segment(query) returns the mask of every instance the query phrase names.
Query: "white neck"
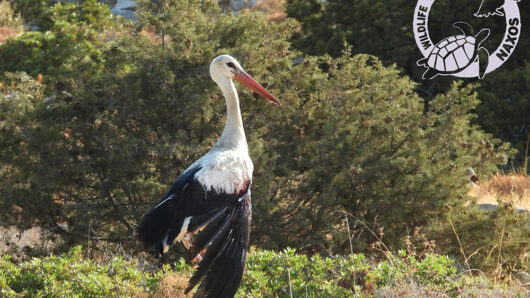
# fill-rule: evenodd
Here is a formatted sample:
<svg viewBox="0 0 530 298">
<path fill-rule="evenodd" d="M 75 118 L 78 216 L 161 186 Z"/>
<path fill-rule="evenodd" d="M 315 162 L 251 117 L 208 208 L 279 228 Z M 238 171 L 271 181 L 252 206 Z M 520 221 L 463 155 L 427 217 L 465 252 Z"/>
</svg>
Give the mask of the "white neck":
<svg viewBox="0 0 530 298">
<path fill-rule="evenodd" d="M 217 83 L 222 91 L 226 101 L 227 113 L 225 126 L 221 136 L 215 145 L 215 147 L 228 148 L 244 147 L 244 149 L 248 150 L 239 104 L 239 98 L 234 84 L 231 79 L 226 78 Z"/>
</svg>

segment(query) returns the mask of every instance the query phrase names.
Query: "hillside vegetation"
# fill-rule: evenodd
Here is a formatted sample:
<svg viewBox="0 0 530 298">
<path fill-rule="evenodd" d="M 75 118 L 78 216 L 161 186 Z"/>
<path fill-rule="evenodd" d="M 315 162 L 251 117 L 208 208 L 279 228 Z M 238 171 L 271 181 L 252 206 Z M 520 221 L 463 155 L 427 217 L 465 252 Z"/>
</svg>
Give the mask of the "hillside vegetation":
<svg viewBox="0 0 530 298">
<path fill-rule="evenodd" d="M 401 251 L 398 256 L 388 255 L 388 259 L 377 264 L 370 262 L 361 254 L 342 257 L 326 257 L 299 255 L 291 248 L 278 253 L 264 250 L 255 250 L 250 253 L 242 285 L 235 297 L 366 297 L 388 295 L 430 296 L 434 295 L 444 297 L 463 295 L 487 297 L 520 296 L 527 294 L 521 285 L 512 284 L 494 283 L 482 275 L 473 276 L 469 271 L 459 270 L 455 261 L 447 257 L 428 254 L 420 260 Z M 13 264 L 7 254 L 0 259 L 0 295 L 8 297 L 14 297 L 20 295 L 33 297 L 56 296 L 80 296 L 181 297 L 193 270 L 182 259 L 171 266 L 167 265 L 158 270 L 147 270 L 145 261 L 140 263 L 136 258 L 127 260 L 121 257 L 112 257 L 102 262 L 98 263 L 84 257 L 81 247 L 76 247 L 66 254 L 31 260 L 18 264 Z"/>
<path fill-rule="evenodd" d="M 224 125 L 225 102 L 217 86 L 209 79 L 208 64 L 218 54 L 231 54 L 239 60 L 244 68 L 282 102 L 281 107 L 269 105 L 251 92 L 240 88 L 242 114 L 254 167 L 252 241 L 254 256 L 249 260 L 241 295 L 288 296 L 289 282 L 293 293 L 378 294 L 392 287 L 458 296 L 469 288 L 504 292 L 502 284 L 528 284 L 530 226 L 528 213 L 518 212 L 513 204 L 501 203 L 495 211 L 480 211 L 469 194 L 471 185 L 466 172 L 471 166 L 482 181 L 489 181 L 517 152 L 474 123 L 480 100 L 476 84 L 449 83 L 447 89 L 426 101 L 416 92 L 418 85 L 393 66 L 385 66 L 377 56 L 355 53 L 347 44 L 341 53 L 308 55 L 292 47 L 291 40 L 301 32 L 300 23 L 290 18 L 268 22 L 266 15 L 258 11 L 225 14 L 214 0 L 138 0 L 137 22 L 126 22 L 112 17 L 107 6 L 93 0 L 53 5 L 45 1 L 26 0 L 13 3 L 13 11 L 39 30 L 26 29 L 0 44 L 0 203 L 0 222 L 3 227 L 41 228 L 54 249 L 25 249 L 1 260 L 6 272 L 0 279 L 3 289 L 26 295 L 83 291 L 112 295 L 153 294 L 173 278 L 176 284 L 190 269 L 179 261 L 185 252 L 174 248 L 162 261 L 149 260 L 149 264 L 177 264 L 170 274 L 167 267 L 158 271 L 143 263 L 92 262 L 93 256 L 120 248 L 140 260 L 147 255 L 138 248 L 134 233 L 139 219 L 162 195 L 181 172 L 215 143 Z M 79 249 L 62 256 L 24 261 L 25 257 L 64 253 L 82 243 L 90 254 L 79 263 L 65 260 L 81 259 Z M 68 273 L 68 263 L 75 264 L 87 278 L 81 282 Z M 46 279 L 34 272 L 48 271 Z M 284 250 L 292 246 L 299 254 Z M 315 266 L 310 272 L 301 268 Z"/>
</svg>

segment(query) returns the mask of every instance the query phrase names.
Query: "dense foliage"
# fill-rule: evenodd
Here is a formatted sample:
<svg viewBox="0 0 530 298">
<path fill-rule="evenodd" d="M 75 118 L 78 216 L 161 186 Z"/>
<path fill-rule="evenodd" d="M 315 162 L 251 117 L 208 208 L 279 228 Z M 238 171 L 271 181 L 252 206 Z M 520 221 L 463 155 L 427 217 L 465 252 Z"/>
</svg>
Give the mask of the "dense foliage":
<svg viewBox="0 0 530 298">
<path fill-rule="evenodd" d="M 9 71 L 23 71 L 34 77 L 41 74 L 50 91 L 56 88 L 70 90 L 74 86 L 92 76 L 96 75 L 103 65 L 103 58 L 99 49 L 104 41 L 105 30 L 113 26 L 119 30 L 119 26 L 113 20 L 108 6 L 100 4 L 95 0 L 84 1 L 81 5 L 74 3 L 58 4 L 46 10 L 50 20 L 50 25 L 41 31 L 27 31 L 0 46 L 0 68 L 2 72 Z"/>
<path fill-rule="evenodd" d="M 293 45 L 307 54 L 329 54 L 335 57 L 341 56 L 346 44 L 352 45 L 354 53 L 367 53 L 377 56 L 386 65 L 396 64 L 400 70 L 420 84 L 416 87 L 417 93 L 428 101 L 441 92 L 447 92 L 455 78 L 449 77 L 438 77 L 434 80 L 423 81 L 421 77 L 425 69 L 417 66 L 416 61 L 422 57 L 415 44 L 412 26 L 413 14 L 417 1 L 406 1 L 402 0 L 380 1 L 361 0 L 357 1 L 333 0 L 328 1 L 310 0 L 288 0 L 286 6 L 287 14 L 301 22 L 302 30 L 293 36 Z M 476 106 L 478 117 L 474 122 L 480 124 L 484 129 L 505 141 L 511 142 L 519 151 L 515 162 L 520 168 L 528 147 L 527 141 L 530 136 L 530 109 L 528 72 L 530 48 L 530 24 L 524 21 L 526 16 L 530 15 L 530 3 L 522 1 L 518 3 L 522 20 L 522 27 L 518 45 L 510 59 L 499 69 L 484 78 L 477 89 L 481 103 Z M 503 35 L 495 31 L 503 30 L 505 26 L 505 17 L 476 18 L 472 15 L 478 10 L 480 1 L 435 1 L 429 16 L 429 33 L 435 43 L 457 32 L 452 26 L 455 21 L 464 21 L 472 25 L 477 33 L 479 28 L 490 28 L 493 32 L 484 44 L 490 51 L 498 46 Z"/>
<path fill-rule="evenodd" d="M 132 296 L 139 293 L 152 291 L 156 289 L 164 272 L 162 270 L 154 274 L 149 274 L 141 271 L 138 264 L 132 261 L 126 261 L 119 257 L 113 259 L 106 265 L 97 264 L 93 261 L 84 257 L 80 246 L 74 248 L 67 253 L 60 256 L 52 256 L 41 259 L 35 258 L 20 264 L 12 263 L 9 255 L 4 255 L 0 260 L 0 294 L 5 297 L 13 297 L 20 293 L 30 297 L 47 297 L 52 296 L 75 297 Z"/>
<path fill-rule="evenodd" d="M 483 295 L 496 295 L 524 294 L 515 288 L 508 292 L 507 286 L 493 283 L 486 278 L 476 277 L 458 271 L 453 260 L 444 256 L 428 255 L 421 261 L 402 252 L 399 257 L 393 257 L 376 265 L 369 263 L 362 254 L 353 255 L 346 257 L 333 257 L 323 258 L 318 256 L 308 257 L 297 253 L 291 248 L 278 253 L 272 251 L 256 250 L 249 255 L 245 276 L 236 297 L 273 297 L 306 296 L 344 297 L 381 295 L 389 289 L 404 293 L 399 287 L 405 282 L 415 285 L 409 289 L 411 295 L 456 295 L 460 294 Z M 61 256 L 52 256 L 40 259 L 36 258 L 19 264 L 14 263 L 7 254 L 0 259 L 0 295 L 8 297 L 15 297 L 19 295 L 37 297 L 60 296 L 169 296 L 180 296 L 186 284 L 165 282 L 189 275 L 192 269 L 181 260 L 174 264 L 172 269 L 168 266 L 156 271 L 146 271 L 138 261 L 124 259 L 120 257 L 112 257 L 105 261 L 97 263 L 85 257 L 80 247 L 76 247 Z"/>
<path fill-rule="evenodd" d="M 513 154 L 512 150 L 471 123 L 478 100 L 474 87 L 453 83 L 446 92 L 433 97 L 426 108 L 421 97 L 414 92 L 416 85 L 393 66 L 385 67 L 377 57 L 362 54 L 352 55 L 349 48 L 335 58 L 328 55 L 299 58 L 301 53 L 290 48 L 289 38 L 297 31 L 297 23 L 290 19 L 280 23 L 268 23 L 263 15 L 253 13 L 225 14 L 211 1 L 141 0 L 138 9 L 139 22 L 123 26 L 114 23 L 100 24 L 93 17 L 58 18 L 48 32 L 27 32 L 0 45 L 0 66 L 3 74 L 0 92 L 0 209 L 9 211 L 0 214 L 2 222 L 21 226 L 37 224 L 62 234 L 68 246 L 93 237 L 137 246 L 132 239 L 138 219 L 161 197 L 175 178 L 214 144 L 222 129 L 225 105 L 221 93 L 209 77 L 208 64 L 217 54 L 228 53 L 238 58 L 244 68 L 283 102 L 279 108 L 240 87 L 243 116 L 251 155 L 254 162 L 252 242 L 260 248 L 280 249 L 290 246 L 306 252 L 326 252 L 330 254 L 369 250 L 372 243 L 383 240 L 392 251 L 404 247 L 407 238 L 418 228 L 428 232 L 434 223 L 440 226 L 429 238 L 452 231 L 444 224 L 449 216 L 463 211 L 467 202 L 468 181 L 464 170 L 472 166 L 484 180 Z M 109 12 L 83 6 L 55 6 L 52 11 L 82 15 L 83 11 Z M 514 271 L 525 269 L 525 262 L 515 262 Z M 516 241 L 527 242 L 524 232 L 516 235 Z M 68 230 L 59 229 L 58 222 L 68 224 Z M 113 34 L 104 33 L 109 26 L 118 31 Z M 355 234 L 350 248 L 350 228 Z"/>
<path fill-rule="evenodd" d="M 10 2 L 14 10 L 23 17 L 26 24 L 43 32 L 50 30 L 60 21 L 67 21 L 81 25 L 89 26 L 99 30 L 109 28 L 115 23 L 111 15 L 109 7 L 105 4 L 97 3 L 102 1 L 94 0 L 72 1 L 40 0 L 5 0 Z"/>
</svg>

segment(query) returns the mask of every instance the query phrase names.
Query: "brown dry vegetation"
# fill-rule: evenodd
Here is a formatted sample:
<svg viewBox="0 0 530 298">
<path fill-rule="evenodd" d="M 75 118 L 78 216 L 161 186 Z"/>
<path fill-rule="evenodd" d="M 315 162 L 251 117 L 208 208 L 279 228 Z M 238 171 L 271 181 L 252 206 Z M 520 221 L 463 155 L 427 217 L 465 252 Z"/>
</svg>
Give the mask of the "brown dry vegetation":
<svg viewBox="0 0 530 298">
<path fill-rule="evenodd" d="M 148 37 L 151 41 L 154 44 L 158 44 L 162 43 L 162 38 L 161 34 L 157 33 L 155 28 L 152 26 L 147 26 L 141 30 L 141 34 Z M 167 35 L 164 35 L 164 43 L 166 44 L 171 43 L 171 36 Z"/>
<path fill-rule="evenodd" d="M 519 208 L 530 209 L 530 177 L 525 175 L 517 174 L 512 174 L 508 175 L 495 175 L 488 181 L 478 181 L 475 186 L 472 187 L 469 194 L 476 199 L 478 204 L 498 204 L 497 200 L 500 199 L 504 202 L 508 202 L 513 203 L 515 207 Z"/>
<path fill-rule="evenodd" d="M 184 295 L 184 291 L 187 286 L 188 281 L 189 277 L 184 274 L 176 273 L 172 273 L 164 275 L 157 291 L 153 294 L 139 294 L 138 297 L 151 297 L 155 298 L 178 297 L 193 297 L 193 292 Z"/>
<path fill-rule="evenodd" d="M 21 31 L 21 25 L 20 15 L 16 14 L 12 8 L 10 2 L 5 0 L 1 0 L 0 3 L 0 44 L 6 41 L 8 37 L 18 35 Z"/>
<path fill-rule="evenodd" d="M 6 41 L 8 37 L 14 36 L 20 33 L 22 31 L 18 28 L 7 26 L 1 26 L 0 29 L 0 43 L 2 43 Z"/>
<path fill-rule="evenodd" d="M 284 0 L 265 0 L 250 8 L 250 11 L 259 11 L 263 12 L 267 14 L 267 20 L 274 22 L 281 22 L 287 18 L 287 14 L 284 9 L 283 4 Z"/>
<path fill-rule="evenodd" d="M 464 287 L 457 292 L 451 292 L 429 288 L 418 284 L 413 280 L 405 280 L 399 283 L 390 285 L 377 290 L 374 294 L 374 297 L 452 297 L 470 297 L 493 298 L 516 297 L 518 293 L 525 293 L 525 289 L 517 286 L 516 289 L 510 287 L 510 289 L 495 288 L 491 288 L 486 285 L 480 285 L 480 283 Z"/>
</svg>

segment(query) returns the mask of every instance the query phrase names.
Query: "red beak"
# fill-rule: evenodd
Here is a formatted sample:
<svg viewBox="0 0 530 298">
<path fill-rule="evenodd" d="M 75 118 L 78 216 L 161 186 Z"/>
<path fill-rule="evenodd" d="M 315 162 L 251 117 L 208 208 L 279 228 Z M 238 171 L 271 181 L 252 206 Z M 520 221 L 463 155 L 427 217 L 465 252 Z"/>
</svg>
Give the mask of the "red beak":
<svg viewBox="0 0 530 298">
<path fill-rule="evenodd" d="M 280 104 L 280 102 L 266 90 L 249 75 L 243 71 L 236 73 L 236 74 L 234 78 L 235 79 L 240 82 L 246 86 L 250 89 L 276 104 Z"/>
</svg>

